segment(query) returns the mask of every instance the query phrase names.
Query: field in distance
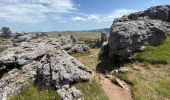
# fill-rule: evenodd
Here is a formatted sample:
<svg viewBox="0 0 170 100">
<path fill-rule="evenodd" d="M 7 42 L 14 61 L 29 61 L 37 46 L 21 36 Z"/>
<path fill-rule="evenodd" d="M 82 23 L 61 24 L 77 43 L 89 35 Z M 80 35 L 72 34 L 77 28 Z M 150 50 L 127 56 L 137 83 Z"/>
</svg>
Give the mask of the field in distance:
<svg viewBox="0 0 170 100">
<path fill-rule="evenodd" d="M 58 34 L 65 35 L 73 35 L 77 36 L 80 40 L 94 40 L 100 38 L 100 33 L 98 32 L 86 32 L 72 31 L 67 31 L 63 32 L 49 32 L 48 34 L 49 38 L 53 39 L 54 38 L 58 37 Z"/>
</svg>

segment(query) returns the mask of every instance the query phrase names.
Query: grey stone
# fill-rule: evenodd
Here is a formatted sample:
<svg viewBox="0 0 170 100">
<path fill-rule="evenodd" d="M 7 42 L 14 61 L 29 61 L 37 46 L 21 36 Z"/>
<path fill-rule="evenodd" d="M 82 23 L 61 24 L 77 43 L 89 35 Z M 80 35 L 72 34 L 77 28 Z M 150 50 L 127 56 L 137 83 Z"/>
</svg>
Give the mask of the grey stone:
<svg viewBox="0 0 170 100">
<path fill-rule="evenodd" d="M 88 46 L 83 42 L 79 40 L 78 39 L 77 37 L 73 35 L 69 35 L 63 36 L 62 35 L 58 37 L 55 41 L 59 41 L 60 45 L 61 45 L 61 49 L 65 50 L 66 51 L 70 54 L 79 53 L 83 53 L 90 52 L 90 50 Z"/>
<path fill-rule="evenodd" d="M 92 78 L 92 74 L 90 69 L 86 67 L 80 62 L 73 57 L 69 55 L 66 51 L 62 49 L 62 47 L 60 39 L 56 40 L 52 40 L 54 41 L 48 39 L 45 34 L 41 33 L 32 34 L 24 33 L 19 33 L 15 36 L 14 40 L 14 44 L 16 44 L 16 45 L 12 47 L 7 49 L 0 53 L 0 72 L 1 72 L 5 69 L 11 69 L 14 67 L 20 68 L 20 70 L 12 69 L 14 70 L 8 71 L 9 75 L 6 76 L 0 79 L 0 86 L 2 89 L 2 91 L 0 91 L 0 98 L 5 98 L 9 96 L 13 95 L 21 91 L 22 87 L 26 86 L 30 84 L 29 82 L 34 82 L 41 87 L 48 88 L 55 88 L 59 89 L 63 87 L 64 85 L 68 85 L 74 82 L 88 81 Z M 71 39 L 72 44 L 76 45 L 77 41 L 75 37 L 70 37 Z M 77 97 L 76 91 L 73 95 L 74 98 L 78 98 Z"/>
<path fill-rule="evenodd" d="M 61 93 L 62 100 L 84 100 L 83 95 L 81 92 L 74 87 L 69 88 L 68 90 L 62 89 L 58 91 L 59 93 L 60 95 Z"/>
<path fill-rule="evenodd" d="M 114 21 L 111 27 L 111 31 L 108 40 L 108 44 L 103 46 L 101 49 L 101 51 L 99 54 L 99 59 L 102 61 L 109 61 L 117 59 L 120 60 L 128 59 L 130 56 L 137 52 L 143 51 L 144 50 L 146 45 L 158 45 L 162 43 L 163 43 L 166 38 L 167 34 L 170 34 L 170 31 L 169 26 L 170 28 L 169 20 L 167 16 L 169 16 L 170 6 L 168 5 L 164 5 L 166 6 L 158 6 L 150 8 L 142 12 L 138 12 L 131 14 L 128 16 L 124 16 Z"/>
<path fill-rule="evenodd" d="M 118 72 L 125 73 L 130 71 L 128 67 L 121 67 L 117 70 L 120 71 Z"/>
</svg>

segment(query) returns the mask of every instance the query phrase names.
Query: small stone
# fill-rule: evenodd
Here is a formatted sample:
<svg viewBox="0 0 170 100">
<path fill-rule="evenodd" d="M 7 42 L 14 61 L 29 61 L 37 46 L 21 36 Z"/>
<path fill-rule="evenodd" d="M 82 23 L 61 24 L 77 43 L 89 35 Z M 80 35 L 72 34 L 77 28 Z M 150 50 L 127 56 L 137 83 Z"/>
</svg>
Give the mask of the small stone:
<svg viewBox="0 0 170 100">
<path fill-rule="evenodd" d="M 127 67 L 120 67 L 118 70 L 119 72 L 124 73 L 129 72 L 129 68 Z"/>
</svg>

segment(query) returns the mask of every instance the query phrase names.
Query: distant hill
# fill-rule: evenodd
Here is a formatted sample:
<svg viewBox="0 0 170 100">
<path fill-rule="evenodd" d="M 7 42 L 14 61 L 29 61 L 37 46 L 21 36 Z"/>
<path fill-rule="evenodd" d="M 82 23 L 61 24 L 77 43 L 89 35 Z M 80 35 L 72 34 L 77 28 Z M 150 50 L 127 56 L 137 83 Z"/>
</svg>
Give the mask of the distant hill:
<svg viewBox="0 0 170 100">
<path fill-rule="evenodd" d="M 82 32 L 110 32 L 110 28 L 102 28 L 104 29 L 100 29 L 88 30 L 82 30 Z"/>
</svg>

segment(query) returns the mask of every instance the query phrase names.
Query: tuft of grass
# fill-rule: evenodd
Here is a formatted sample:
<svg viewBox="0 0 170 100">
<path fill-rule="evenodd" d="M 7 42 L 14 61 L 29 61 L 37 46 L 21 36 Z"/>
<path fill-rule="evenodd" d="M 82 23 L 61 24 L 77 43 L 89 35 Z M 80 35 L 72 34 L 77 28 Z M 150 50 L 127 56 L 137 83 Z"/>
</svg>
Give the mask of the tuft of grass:
<svg viewBox="0 0 170 100">
<path fill-rule="evenodd" d="M 107 96 L 106 95 L 101 87 L 101 86 L 97 80 L 95 79 L 94 79 L 90 82 L 92 83 L 78 83 L 74 85 L 74 86 L 84 94 L 84 99 L 87 100 L 108 100 Z"/>
<path fill-rule="evenodd" d="M 55 91 L 51 90 L 41 90 L 37 87 L 33 86 L 29 86 L 31 87 L 28 87 L 21 92 L 9 98 L 9 100 L 61 100 L 61 98 L 59 94 Z"/>
</svg>

